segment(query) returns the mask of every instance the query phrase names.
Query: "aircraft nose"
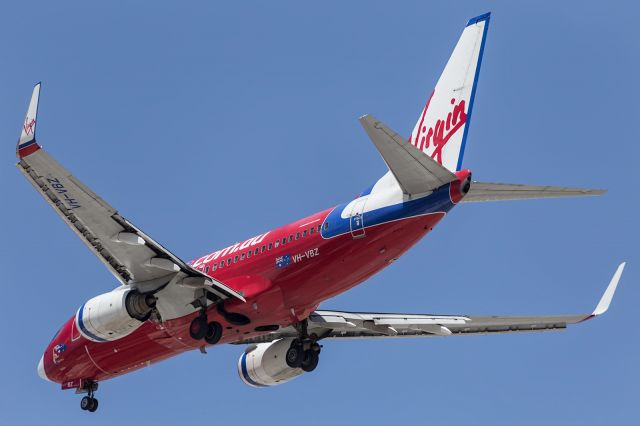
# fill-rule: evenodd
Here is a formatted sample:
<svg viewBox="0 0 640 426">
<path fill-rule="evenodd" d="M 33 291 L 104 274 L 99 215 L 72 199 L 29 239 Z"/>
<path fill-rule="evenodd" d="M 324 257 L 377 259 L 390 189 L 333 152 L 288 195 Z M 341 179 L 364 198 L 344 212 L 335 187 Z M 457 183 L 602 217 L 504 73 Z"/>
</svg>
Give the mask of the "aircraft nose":
<svg viewBox="0 0 640 426">
<path fill-rule="evenodd" d="M 37 369 L 38 373 L 38 374 L 43 380 L 50 381 L 46 374 L 44 367 L 43 358 L 44 355 L 40 358 Z"/>
</svg>

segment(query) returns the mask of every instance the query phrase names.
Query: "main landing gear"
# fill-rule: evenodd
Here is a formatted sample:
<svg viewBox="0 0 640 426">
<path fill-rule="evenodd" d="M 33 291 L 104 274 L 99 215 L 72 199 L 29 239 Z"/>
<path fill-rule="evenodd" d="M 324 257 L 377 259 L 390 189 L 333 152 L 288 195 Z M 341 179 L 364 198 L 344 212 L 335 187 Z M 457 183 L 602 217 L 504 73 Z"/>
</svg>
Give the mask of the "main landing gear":
<svg viewBox="0 0 640 426">
<path fill-rule="evenodd" d="M 221 324 L 215 321 L 207 322 L 206 312 L 202 312 L 197 317 L 192 320 L 189 329 L 190 336 L 195 340 L 200 340 L 204 339 L 206 343 L 212 345 L 218 343 L 218 342 L 222 336 L 222 328 Z"/>
<path fill-rule="evenodd" d="M 290 347 L 287 351 L 285 358 L 287 365 L 292 368 L 300 368 L 306 372 L 311 372 L 317 367 L 319 360 L 319 355 L 322 347 L 317 342 L 317 336 L 313 335 L 309 336 L 307 332 L 307 321 L 306 319 L 295 326 L 297 327 L 299 334 L 299 338 L 293 340 Z"/>
<path fill-rule="evenodd" d="M 196 298 L 192 304 L 195 308 L 199 309 L 199 315 L 192 320 L 189 327 L 189 333 L 191 338 L 195 340 L 203 340 L 208 344 L 213 345 L 219 342 L 223 332 L 222 325 L 216 321 L 208 322 L 207 313 L 207 307 L 210 294 L 203 290 L 199 290 L 199 294 L 196 292 Z M 204 345 L 201 347 L 201 351 L 205 354 Z"/>
<path fill-rule="evenodd" d="M 94 381 L 87 381 L 82 388 L 78 388 L 76 392 L 79 393 L 86 393 L 89 395 L 82 397 L 80 404 L 81 409 L 91 412 L 95 412 L 98 407 L 98 400 L 94 397 L 94 393 L 98 387 L 98 383 Z"/>
</svg>

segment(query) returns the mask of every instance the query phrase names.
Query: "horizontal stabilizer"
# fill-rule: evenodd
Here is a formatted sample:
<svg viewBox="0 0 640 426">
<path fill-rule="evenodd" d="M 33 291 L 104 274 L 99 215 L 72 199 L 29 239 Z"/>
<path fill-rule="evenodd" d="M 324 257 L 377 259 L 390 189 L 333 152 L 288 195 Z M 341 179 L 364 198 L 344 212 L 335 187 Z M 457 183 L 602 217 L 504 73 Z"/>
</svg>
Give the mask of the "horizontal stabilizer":
<svg viewBox="0 0 640 426">
<path fill-rule="evenodd" d="M 366 115 L 360 118 L 361 124 L 380 153 L 383 159 L 405 193 L 409 195 L 416 195 L 432 191 L 457 179 L 456 175 L 405 140 L 398 134 L 371 115 Z"/>
<path fill-rule="evenodd" d="M 548 186 L 539 186 L 515 184 L 489 183 L 481 182 L 472 182 L 470 190 L 466 196 L 462 200 L 462 202 L 481 202 L 490 201 L 513 200 L 566 197 L 581 196 L 594 196 L 603 194 L 607 190 L 558 187 Z"/>
</svg>

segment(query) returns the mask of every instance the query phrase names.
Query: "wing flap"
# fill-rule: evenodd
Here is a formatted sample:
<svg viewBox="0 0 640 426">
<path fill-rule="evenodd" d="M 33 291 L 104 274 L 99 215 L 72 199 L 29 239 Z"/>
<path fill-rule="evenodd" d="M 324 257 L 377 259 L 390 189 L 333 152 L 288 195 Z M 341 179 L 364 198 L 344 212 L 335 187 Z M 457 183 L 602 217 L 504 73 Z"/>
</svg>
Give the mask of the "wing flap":
<svg viewBox="0 0 640 426">
<path fill-rule="evenodd" d="M 473 182 L 469 191 L 462 200 L 463 203 L 509 200 L 518 200 L 544 198 L 570 197 L 579 196 L 594 196 L 603 194 L 607 190 L 543 186 L 515 184 Z"/>
</svg>

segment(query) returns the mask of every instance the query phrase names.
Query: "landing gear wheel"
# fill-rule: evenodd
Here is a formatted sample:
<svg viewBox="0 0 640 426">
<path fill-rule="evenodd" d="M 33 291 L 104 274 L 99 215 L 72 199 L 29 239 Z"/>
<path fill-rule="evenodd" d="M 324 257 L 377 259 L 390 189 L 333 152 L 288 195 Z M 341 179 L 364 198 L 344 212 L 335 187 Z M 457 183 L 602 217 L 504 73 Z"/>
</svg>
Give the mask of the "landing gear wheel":
<svg viewBox="0 0 640 426">
<path fill-rule="evenodd" d="M 80 406 L 82 410 L 89 410 L 92 404 L 92 400 L 93 398 L 88 397 L 90 396 L 86 396 L 81 399 L 81 401 Z"/>
<path fill-rule="evenodd" d="M 289 367 L 294 368 L 298 368 L 302 365 L 304 358 L 305 354 L 303 350 L 302 346 L 298 341 L 294 341 L 289 348 L 286 353 L 286 362 Z"/>
<path fill-rule="evenodd" d="M 89 408 L 88 409 L 89 412 L 94 412 L 97 410 L 99 403 L 98 405 L 98 400 L 94 398 L 91 398 L 91 403 Z"/>
<path fill-rule="evenodd" d="M 301 364 L 302 371 L 309 372 L 314 371 L 317 366 L 319 361 L 319 351 L 313 350 L 315 349 L 311 349 L 304 352 L 304 358 Z"/>
<path fill-rule="evenodd" d="M 209 322 L 206 333 L 204 339 L 207 343 L 213 345 L 217 343 L 222 336 L 222 325 L 217 322 Z"/>
<path fill-rule="evenodd" d="M 208 329 L 208 325 L 206 320 L 206 316 L 201 315 L 193 319 L 190 325 L 189 330 L 190 336 L 195 340 L 200 340 L 206 336 Z"/>
<path fill-rule="evenodd" d="M 87 396 L 82 397 L 80 404 L 81 409 L 86 411 L 95 412 L 98 407 L 98 400 L 94 398 L 94 394 L 98 388 L 98 384 L 95 380 L 87 379 L 85 380 L 81 380 L 81 385 L 77 388 L 76 393 L 87 393 Z"/>
</svg>

